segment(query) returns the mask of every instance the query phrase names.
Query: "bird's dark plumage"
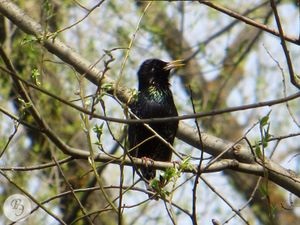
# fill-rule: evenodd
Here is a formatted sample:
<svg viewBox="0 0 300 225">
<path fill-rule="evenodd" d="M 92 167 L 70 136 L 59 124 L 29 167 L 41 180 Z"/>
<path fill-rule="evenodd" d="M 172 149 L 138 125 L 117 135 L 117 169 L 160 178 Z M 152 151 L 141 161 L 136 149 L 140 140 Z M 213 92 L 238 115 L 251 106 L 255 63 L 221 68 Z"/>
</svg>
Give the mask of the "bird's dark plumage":
<svg viewBox="0 0 300 225">
<path fill-rule="evenodd" d="M 170 69 L 183 65 L 179 60 L 168 63 L 158 59 L 149 59 L 141 64 L 138 72 L 139 90 L 137 98 L 130 106 L 133 113 L 140 119 L 169 117 L 178 115 L 169 86 L 169 81 Z M 144 157 L 160 161 L 171 161 L 172 151 L 168 145 L 167 145 L 156 136 L 150 139 L 147 139 L 155 135 L 142 124 L 129 124 L 128 135 L 129 147 L 131 149 L 138 145 L 135 149 L 130 152 L 132 156 L 140 158 Z M 150 127 L 154 129 L 164 140 L 172 145 L 178 128 L 178 121 L 168 121 L 170 122 L 149 123 Z M 142 174 L 147 181 L 152 180 L 155 176 L 155 170 L 151 166 L 141 169 Z"/>
</svg>

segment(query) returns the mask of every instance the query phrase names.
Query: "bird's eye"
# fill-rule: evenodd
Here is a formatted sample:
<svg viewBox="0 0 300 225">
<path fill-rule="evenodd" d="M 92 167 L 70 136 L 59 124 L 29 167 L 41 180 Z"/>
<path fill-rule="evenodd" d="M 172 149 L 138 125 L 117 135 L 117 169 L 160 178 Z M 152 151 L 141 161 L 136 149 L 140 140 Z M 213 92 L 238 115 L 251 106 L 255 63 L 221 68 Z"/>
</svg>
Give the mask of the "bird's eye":
<svg viewBox="0 0 300 225">
<path fill-rule="evenodd" d="M 151 72 L 154 72 L 155 70 L 155 68 L 153 66 L 151 69 Z"/>
</svg>

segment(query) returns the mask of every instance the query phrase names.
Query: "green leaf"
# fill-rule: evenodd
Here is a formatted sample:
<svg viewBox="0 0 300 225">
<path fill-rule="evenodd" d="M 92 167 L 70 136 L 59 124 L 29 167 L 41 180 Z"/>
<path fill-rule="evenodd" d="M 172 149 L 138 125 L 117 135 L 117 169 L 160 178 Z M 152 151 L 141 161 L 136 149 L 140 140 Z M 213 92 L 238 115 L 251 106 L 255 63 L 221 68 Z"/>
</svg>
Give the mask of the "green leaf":
<svg viewBox="0 0 300 225">
<path fill-rule="evenodd" d="M 103 129 L 104 123 L 100 124 L 102 125 L 98 125 L 96 124 L 93 128 L 93 130 L 97 137 L 98 141 L 98 142 L 95 143 L 99 145 L 100 143 L 101 145 L 101 137 L 103 133 Z"/>
<path fill-rule="evenodd" d="M 32 70 L 31 77 L 36 85 L 39 86 L 41 85 L 39 77 L 40 77 L 40 73 L 38 69 L 36 69 L 36 68 Z"/>
<path fill-rule="evenodd" d="M 200 43 L 198 46 L 200 52 L 205 52 L 206 45 L 204 43 Z"/>
<path fill-rule="evenodd" d="M 29 102 L 25 102 L 25 100 L 21 98 L 18 98 L 19 103 L 20 101 L 21 107 L 21 111 L 23 111 L 31 107 L 31 103 Z"/>
<path fill-rule="evenodd" d="M 105 92 L 108 92 L 112 90 L 113 88 L 113 84 L 111 83 L 105 83 L 101 85 L 101 90 Z"/>
<path fill-rule="evenodd" d="M 170 168 L 166 169 L 166 170 L 163 175 L 163 179 L 164 178 L 166 182 L 168 182 L 173 178 L 178 176 L 177 171 L 179 171 L 175 168 Z"/>
<path fill-rule="evenodd" d="M 268 113 L 268 114 L 260 119 L 260 126 L 262 127 L 266 126 L 269 122 L 268 123 L 269 119 L 269 116 L 271 112 L 270 110 Z"/>
<path fill-rule="evenodd" d="M 258 142 L 256 142 L 255 145 L 255 152 L 257 156 L 257 157 L 261 158 L 262 156 L 261 148 L 260 147 Z"/>
<path fill-rule="evenodd" d="M 193 166 L 190 162 L 191 157 L 189 156 L 188 156 L 184 158 L 181 163 L 180 166 L 179 170 L 181 171 L 187 169 L 192 169 L 193 167 Z"/>
<path fill-rule="evenodd" d="M 259 188 L 260 191 L 262 195 L 266 197 L 268 194 L 268 187 L 266 183 L 262 183 Z"/>
<path fill-rule="evenodd" d="M 160 181 L 156 179 L 152 179 L 154 180 L 151 180 L 150 184 L 151 185 L 149 186 L 155 190 L 159 190 L 160 189 L 159 186 Z"/>
<path fill-rule="evenodd" d="M 263 129 L 263 138 L 262 143 L 264 147 L 267 147 L 268 145 L 269 140 L 272 135 L 269 134 L 270 126 L 269 122 L 266 129 Z"/>
</svg>

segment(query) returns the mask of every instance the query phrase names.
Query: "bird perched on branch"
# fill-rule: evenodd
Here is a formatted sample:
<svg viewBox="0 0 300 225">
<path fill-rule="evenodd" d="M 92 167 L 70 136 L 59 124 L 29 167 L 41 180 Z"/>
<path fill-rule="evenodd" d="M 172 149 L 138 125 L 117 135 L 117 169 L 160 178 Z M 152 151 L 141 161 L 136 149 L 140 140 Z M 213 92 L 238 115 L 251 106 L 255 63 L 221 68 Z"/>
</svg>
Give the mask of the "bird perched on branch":
<svg viewBox="0 0 300 225">
<path fill-rule="evenodd" d="M 169 78 L 171 69 L 183 66 L 182 60 L 178 60 L 167 62 L 157 59 L 148 59 L 142 63 L 138 71 L 138 79 L 139 83 L 137 99 L 130 105 L 131 110 L 136 115 L 131 118 L 147 119 L 150 118 L 160 118 L 176 116 L 178 115 L 173 99 L 172 93 L 169 87 Z M 172 145 L 178 128 L 178 121 L 170 121 L 166 122 L 149 123 L 148 125 L 161 137 L 159 137 L 152 131 L 143 124 L 129 124 L 128 135 L 129 146 L 131 150 L 130 155 L 135 157 L 142 158 L 146 160 L 169 161 L 171 160 L 172 152 L 171 148 L 164 142 L 166 142 Z M 151 166 L 146 166 L 141 169 L 141 172 L 144 178 L 148 181 L 152 180 L 155 176 L 156 172 Z"/>
</svg>

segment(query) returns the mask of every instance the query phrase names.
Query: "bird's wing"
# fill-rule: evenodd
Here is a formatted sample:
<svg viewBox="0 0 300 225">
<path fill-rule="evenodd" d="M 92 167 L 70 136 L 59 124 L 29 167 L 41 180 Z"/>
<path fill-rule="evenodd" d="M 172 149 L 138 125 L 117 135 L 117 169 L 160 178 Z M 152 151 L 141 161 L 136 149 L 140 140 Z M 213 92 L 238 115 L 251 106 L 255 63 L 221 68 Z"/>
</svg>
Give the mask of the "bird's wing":
<svg viewBox="0 0 300 225">
<path fill-rule="evenodd" d="M 138 128 L 137 124 L 129 124 L 128 129 L 128 137 L 129 149 L 129 154 L 134 157 L 137 157 L 137 151 L 138 149 L 136 148 L 132 150 L 138 143 L 137 142 L 137 132 Z M 136 102 L 133 102 L 130 106 L 131 111 L 135 114 L 136 114 L 137 110 Z M 131 119 L 133 119 L 135 118 L 131 116 Z"/>
<path fill-rule="evenodd" d="M 129 147 L 128 151 L 129 149 L 129 154 L 134 157 L 137 157 L 137 148 L 133 149 L 137 144 L 137 135 L 136 137 L 137 131 L 137 126 L 134 124 L 130 124 L 128 128 L 128 137 Z"/>
</svg>

